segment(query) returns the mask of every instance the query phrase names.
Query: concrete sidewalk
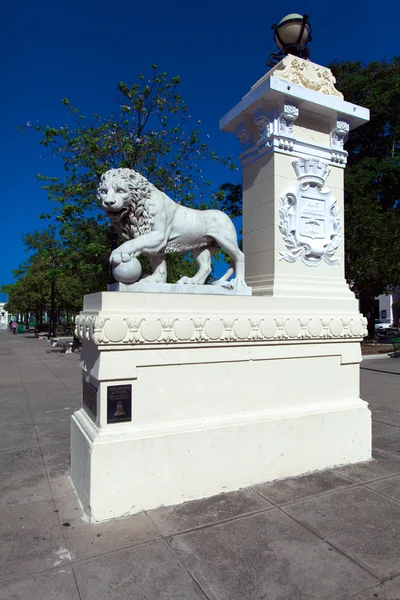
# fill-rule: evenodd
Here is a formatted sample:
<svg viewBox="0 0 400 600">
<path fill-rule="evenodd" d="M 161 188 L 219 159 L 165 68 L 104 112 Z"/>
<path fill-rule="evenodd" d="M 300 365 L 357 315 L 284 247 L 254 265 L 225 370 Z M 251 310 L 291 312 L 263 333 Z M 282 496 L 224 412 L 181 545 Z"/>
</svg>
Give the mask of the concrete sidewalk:
<svg viewBox="0 0 400 600">
<path fill-rule="evenodd" d="M 80 407 L 81 382 L 77 354 L 50 352 L 46 341 L 0 331 L 0 600 L 302 600 L 311 599 L 400 600 L 400 359 L 367 360 L 361 365 L 362 397 L 369 402 L 373 413 L 374 461 L 278 482 L 101 524 L 90 525 L 83 520 L 68 477 L 70 414 Z"/>
</svg>

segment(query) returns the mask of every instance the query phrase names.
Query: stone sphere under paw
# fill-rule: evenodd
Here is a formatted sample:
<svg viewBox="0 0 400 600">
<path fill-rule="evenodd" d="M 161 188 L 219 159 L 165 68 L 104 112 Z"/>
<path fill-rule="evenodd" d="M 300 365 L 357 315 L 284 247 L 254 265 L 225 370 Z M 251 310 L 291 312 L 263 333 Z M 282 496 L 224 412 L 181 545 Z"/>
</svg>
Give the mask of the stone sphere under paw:
<svg viewBox="0 0 400 600">
<path fill-rule="evenodd" d="M 123 262 L 113 267 L 112 272 L 114 277 L 116 281 L 126 284 L 132 284 L 139 280 L 141 276 L 142 272 L 142 267 L 140 262 L 137 258 L 133 258 L 127 262 Z"/>
</svg>

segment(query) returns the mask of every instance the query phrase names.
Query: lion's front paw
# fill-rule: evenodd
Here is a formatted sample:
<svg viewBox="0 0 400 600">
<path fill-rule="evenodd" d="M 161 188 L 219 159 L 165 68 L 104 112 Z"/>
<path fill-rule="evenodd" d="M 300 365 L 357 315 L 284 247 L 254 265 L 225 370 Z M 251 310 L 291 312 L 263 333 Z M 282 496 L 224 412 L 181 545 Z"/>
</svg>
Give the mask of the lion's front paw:
<svg viewBox="0 0 400 600">
<path fill-rule="evenodd" d="M 114 266 L 118 265 L 122 262 L 126 263 L 140 255 L 140 252 L 136 251 L 132 245 L 128 242 L 123 244 L 119 247 L 114 250 L 113 251 L 110 256 L 109 262 Z"/>
<path fill-rule="evenodd" d="M 109 260 L 109 261 L 112 266 L 116 266 L 120 264 L 122 261 L 122 257 L 121 252 L 117 251 L 119 250 L 114 250 L 111 254 Z"/>
</svg>

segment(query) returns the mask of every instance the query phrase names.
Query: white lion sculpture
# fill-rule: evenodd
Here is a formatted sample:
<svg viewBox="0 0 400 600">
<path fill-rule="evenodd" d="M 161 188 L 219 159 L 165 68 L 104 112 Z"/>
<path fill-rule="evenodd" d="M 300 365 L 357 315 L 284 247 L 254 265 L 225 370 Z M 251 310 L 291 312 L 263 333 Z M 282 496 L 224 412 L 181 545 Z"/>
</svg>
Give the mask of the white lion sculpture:
<svg viewBox="0 0 400 600">
<path fill-rule="evenodd" d="M 217 210 L 207 210 L 201 211 L 185 207 L 175 202 L 149 182 L 146 178 L 134 170 L 123 168 L 108 170 L 102 177 L 98 189 L 98 198 L 119 235 L 127 240 L 111 253 L 110 263 L 115 266 L 123 262 L 127 262 L 141 254 L 147 255 L 154 273 L 143 280 L 147 282 L 165 283 L 167 279 L 165 254 L 170 253 L 191 251 L 194 255 L 199 268 L 193 278 L 182 277 L 178 283 L 204 284 L 211 271 L 211 258 L 220 248 L 226 252 L 231 259 L 233 267 L 217 282 L 227 286 L 227 281 L 234 271 L 235 277 L 229 284 L 229 288 L 244 284 L 244 256 L 238 246 L 235 227 L 227 215 Z"/>
</svg>

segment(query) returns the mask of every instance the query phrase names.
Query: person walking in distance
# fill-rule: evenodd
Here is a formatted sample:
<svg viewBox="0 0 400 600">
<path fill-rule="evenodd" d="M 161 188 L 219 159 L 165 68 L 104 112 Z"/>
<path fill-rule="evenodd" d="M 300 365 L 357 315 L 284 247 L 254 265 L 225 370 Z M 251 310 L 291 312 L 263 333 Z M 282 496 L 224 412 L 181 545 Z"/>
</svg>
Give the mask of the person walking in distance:
<svg viewBox="0 0 400 600">
<path fill-rule="evenodd" d="M 17 322 L 15 321 L 13 321 L 11 325 L 11 328 L 14 335 L 16 334 L 17 326 Z"/>
</svg>

